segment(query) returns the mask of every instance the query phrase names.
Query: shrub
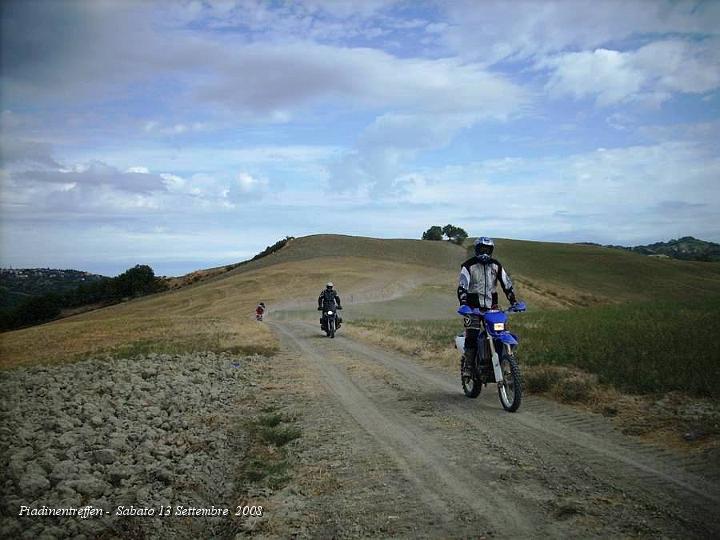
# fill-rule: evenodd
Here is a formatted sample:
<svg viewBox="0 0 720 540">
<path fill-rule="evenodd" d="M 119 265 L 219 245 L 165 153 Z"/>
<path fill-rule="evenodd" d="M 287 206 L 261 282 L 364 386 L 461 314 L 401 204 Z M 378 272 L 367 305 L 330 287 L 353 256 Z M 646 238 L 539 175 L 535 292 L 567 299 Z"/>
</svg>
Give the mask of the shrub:
<svg viewBox="0 0 720 540">
<path fill-rule="evenodd" d="M 563 377 L 563 369 L 557 366 L 540 365 L 538 366 L 527 366 L 523 368 L 523 372 L 524 388 L 531 393 L 541 393 L 548 392 L 556 383 L 559 379 Z"/>
<path fill-rule="evenodd" d="M 553 386 L 551 390 L 552 395 L 559 401 L 567 403 L 584 403 L 590 401 L 593 392 L 597 386 L 597 377 L 587 374 L 576 373 L 567 377 L 560 378 Z"/>
</svg>

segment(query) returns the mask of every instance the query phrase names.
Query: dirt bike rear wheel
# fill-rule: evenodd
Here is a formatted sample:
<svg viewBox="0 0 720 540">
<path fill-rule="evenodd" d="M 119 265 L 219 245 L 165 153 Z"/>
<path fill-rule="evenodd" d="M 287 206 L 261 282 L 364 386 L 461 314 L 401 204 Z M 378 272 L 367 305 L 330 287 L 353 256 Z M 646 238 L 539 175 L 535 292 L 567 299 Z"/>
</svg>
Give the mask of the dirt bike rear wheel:
<svg viewBox="0 0 720 540">
<path fill-rule="evenodd" d="M 503 373 L 503 380 L 498 386 L 498 393 L 501 404 L 506 411 L 511 412 L 516 412 L 520 406 L 522 398 L 522 377 L 518 363 L 514 356 L 504 353 L 500 359 L 500 367 Z"/>
</svg>

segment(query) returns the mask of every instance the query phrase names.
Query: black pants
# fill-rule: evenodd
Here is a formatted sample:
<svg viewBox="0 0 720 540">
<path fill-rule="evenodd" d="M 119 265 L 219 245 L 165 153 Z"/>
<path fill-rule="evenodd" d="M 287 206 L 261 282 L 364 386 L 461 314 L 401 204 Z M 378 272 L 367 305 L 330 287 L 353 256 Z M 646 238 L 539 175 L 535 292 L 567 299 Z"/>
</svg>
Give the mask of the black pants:
<svg viewBox="0 0 720 540">
<path fill-rule="evenodd" d="M 478 339 L 481 328 L 481 318 L 477 315 L 467 315 L 464 317 L 465 335 L 465 351 L 464 358 L 468 361 L 472 363 L 477 355 L 478 343 Z"/>
</svg>

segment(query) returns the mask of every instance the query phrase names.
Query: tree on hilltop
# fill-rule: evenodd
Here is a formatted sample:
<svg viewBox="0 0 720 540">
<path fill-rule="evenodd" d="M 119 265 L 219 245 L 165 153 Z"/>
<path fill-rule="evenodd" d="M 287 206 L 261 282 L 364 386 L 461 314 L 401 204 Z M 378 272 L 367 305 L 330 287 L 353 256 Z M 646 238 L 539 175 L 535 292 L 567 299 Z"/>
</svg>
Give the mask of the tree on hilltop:
<svg viewBox="0 0 720 540">
<path fill-rule="evenodd" d="M 443 233 L 448 239 L 448 240 L 459 245 L 461 245 L 466 238 L 468 237 L 468 233 L 464 229 L 449 224 L 442 228 Z"/>
<path fill-rule="evenodd" d="M 468 237 L 468 233 L 463 229 L 450 224 L 442 227 L 436 225 L 432 226 L 422 234 L 422 239 L 425 240 L 440 241 L 444 239 L 460 245 Z"/>
<path fill-rule="evenodd" d="M 424 240 L 439 241 L 443 239 L 443 231 L 441 227 L 437 226 L 431 226 L 428 230 L 423 233 L 422 238 Z"/>
</svg>

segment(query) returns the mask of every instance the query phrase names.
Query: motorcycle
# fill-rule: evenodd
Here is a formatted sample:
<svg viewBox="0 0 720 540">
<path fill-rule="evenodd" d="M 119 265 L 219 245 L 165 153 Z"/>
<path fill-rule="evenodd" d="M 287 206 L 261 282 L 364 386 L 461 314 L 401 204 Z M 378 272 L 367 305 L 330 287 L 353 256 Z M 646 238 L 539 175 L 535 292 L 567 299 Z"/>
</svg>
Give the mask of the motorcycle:
<svg viewBox="0 0 720 540">
<path fill-rule="evenodd" d="M 325 331 L 327 337 L 334 338 L 338 327 L 338 321 L 337 308 L 329 308 L 323 310 L 325 320 L 325 324 L 324 328 L 321 324 L 321 329 Z"/>
<path fill-rule="evenodd" d="M 475 358 L 469 359 L 469 365 L 465 367 L 471 374 L 464 374 L 461 367 L 461 381 L 464 393 L 468 398 L 478 398 L 483 385 L 490 383 L 496 383 L 501 404 L 506 411 L 514 412 L 519 409 L 522 398 L 522 375 L 514 352 L 518 344 L 518 337 L 507 330 L 508 312 L 526 312 L 525 302 L 517 302 L 506 311 L 498 310 L 483 311 L 464 305 L 459 308 L 457 312 L 464 317 L 475 315 L 480 316 L 481 328 L 478 336 L 477 353 Z M 465 336 L 464 332 L 455 337 L 455 347 L 464 353 Z"/>
<path fill-rule="evenodd" d="M 262 322 L 264 314 L 260 312 L 256 312 L 256 320 Z"/>
</svg>

